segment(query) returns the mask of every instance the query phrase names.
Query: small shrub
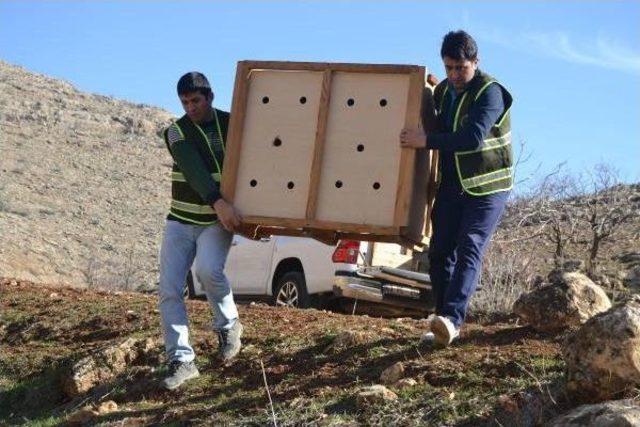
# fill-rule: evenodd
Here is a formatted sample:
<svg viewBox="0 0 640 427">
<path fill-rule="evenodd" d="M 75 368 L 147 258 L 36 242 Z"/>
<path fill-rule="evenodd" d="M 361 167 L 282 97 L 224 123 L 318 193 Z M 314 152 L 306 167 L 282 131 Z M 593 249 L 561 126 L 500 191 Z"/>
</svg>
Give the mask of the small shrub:
<svg viewBox="0 0 640 427">
<path fill-rule="evenodd" d="M 517 243 L 494 243 L 485 256 L 479 285 L 482 289 L 477 292 L 472 300 L 470 309 L 474 312 L 493 314 L 510 314 L 513 303 L 522 293 L 530 290 L 536 276 L 532 263 L 534 256 L 531 252 L 522 250 Z"/>
</svg>

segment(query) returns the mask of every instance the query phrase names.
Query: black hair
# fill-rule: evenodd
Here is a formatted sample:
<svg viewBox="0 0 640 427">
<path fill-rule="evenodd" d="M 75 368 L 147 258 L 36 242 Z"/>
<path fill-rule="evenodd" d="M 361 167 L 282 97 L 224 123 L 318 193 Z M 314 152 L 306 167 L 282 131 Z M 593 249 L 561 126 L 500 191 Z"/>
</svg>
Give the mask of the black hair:
<svg viewBox="0 0 640 427">
<path fill-rule="evenodd" d="M 190 72 L 183 75 L 179 80 L 177 84 L 177 89 L 178 95 L 183 95 L 195 92 L 198 92 L 205 96 L 212 94 L 212 90 L 208 80 L 205 75 L 199 72 Z"/>
<path fill-rule="evenodd" d="M 462 30 L 457 31 L 451 31 L 444 36 L 441 49 L 441 57 L 444 58 L 445 56 L 455 60 L 467 60 L 472 61 L 477 59 L 478 49 L 476 42 L 469 34 Z"/>
</svg>

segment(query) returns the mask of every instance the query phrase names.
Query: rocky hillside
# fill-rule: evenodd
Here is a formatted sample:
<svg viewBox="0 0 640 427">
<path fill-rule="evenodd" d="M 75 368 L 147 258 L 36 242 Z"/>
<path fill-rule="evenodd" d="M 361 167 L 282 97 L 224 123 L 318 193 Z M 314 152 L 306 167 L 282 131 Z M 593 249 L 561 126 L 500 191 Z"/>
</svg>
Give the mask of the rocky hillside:
<svg viewBox="0 0 640 427">
<path fill-rule="evenodd" d="M 168 176 L 171 161 L 158 132 L 171 120 L 171 114 L 160 109 L 81 92 L 66 82 L 29 72 L 22 68 L 0 61 L 0 237 L 0 276 L 18 277 L 39 282 L 110 286 L 131 288 L 154 284 L 157 276 L 157 256 L 162 224 L 169 201 Z"/>
</svg>

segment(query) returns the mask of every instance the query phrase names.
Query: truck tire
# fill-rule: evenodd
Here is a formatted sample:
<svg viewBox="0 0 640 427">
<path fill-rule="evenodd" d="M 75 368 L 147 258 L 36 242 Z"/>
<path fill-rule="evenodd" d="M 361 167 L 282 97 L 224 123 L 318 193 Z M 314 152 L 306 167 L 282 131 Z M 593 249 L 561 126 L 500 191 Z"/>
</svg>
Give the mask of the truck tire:
<svg viewBox="0 0 640 427">
<path fill-rule="evenodd" d="M 310 298 L 307 291 L 305 278 L 303 273 L 298 271 L 289 271 L 281 276 L 278 280 L 273 293 L 273 304 L 277 306 L 285 306 L 299 308 L 308 308 L 310 305 Z"/>
<path fill-rule="evenodd" d="M 202 296 L 197 296 L 195 292 L 193 277 L 190 269 L 189 271 L 186 280 L 186 296 L 190 299 L 202 299 Z"/>
</svg>

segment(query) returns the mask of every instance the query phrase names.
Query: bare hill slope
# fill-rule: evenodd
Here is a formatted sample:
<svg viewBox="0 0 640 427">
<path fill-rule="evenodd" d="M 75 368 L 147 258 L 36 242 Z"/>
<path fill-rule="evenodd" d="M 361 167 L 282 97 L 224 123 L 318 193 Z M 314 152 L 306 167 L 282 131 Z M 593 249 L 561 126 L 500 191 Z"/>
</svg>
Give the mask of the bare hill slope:
<svg viewBox="0 0 640 427">
<path fill-rule="evenodd" d="M 169 202 L 169 170 L 170 158 L 158 133 L 171 120 L 171 114 L 160 109 L 81 92 L 66 82 L 31 73 L 19 67 L 0 61 L 0 237 L 0 276 L 9 276 L 44 282 L 80 285 L 97 283 L 130 288 L 154 283 L 157 275 L 157 256 L 161 227 Z"/>
</svg>

